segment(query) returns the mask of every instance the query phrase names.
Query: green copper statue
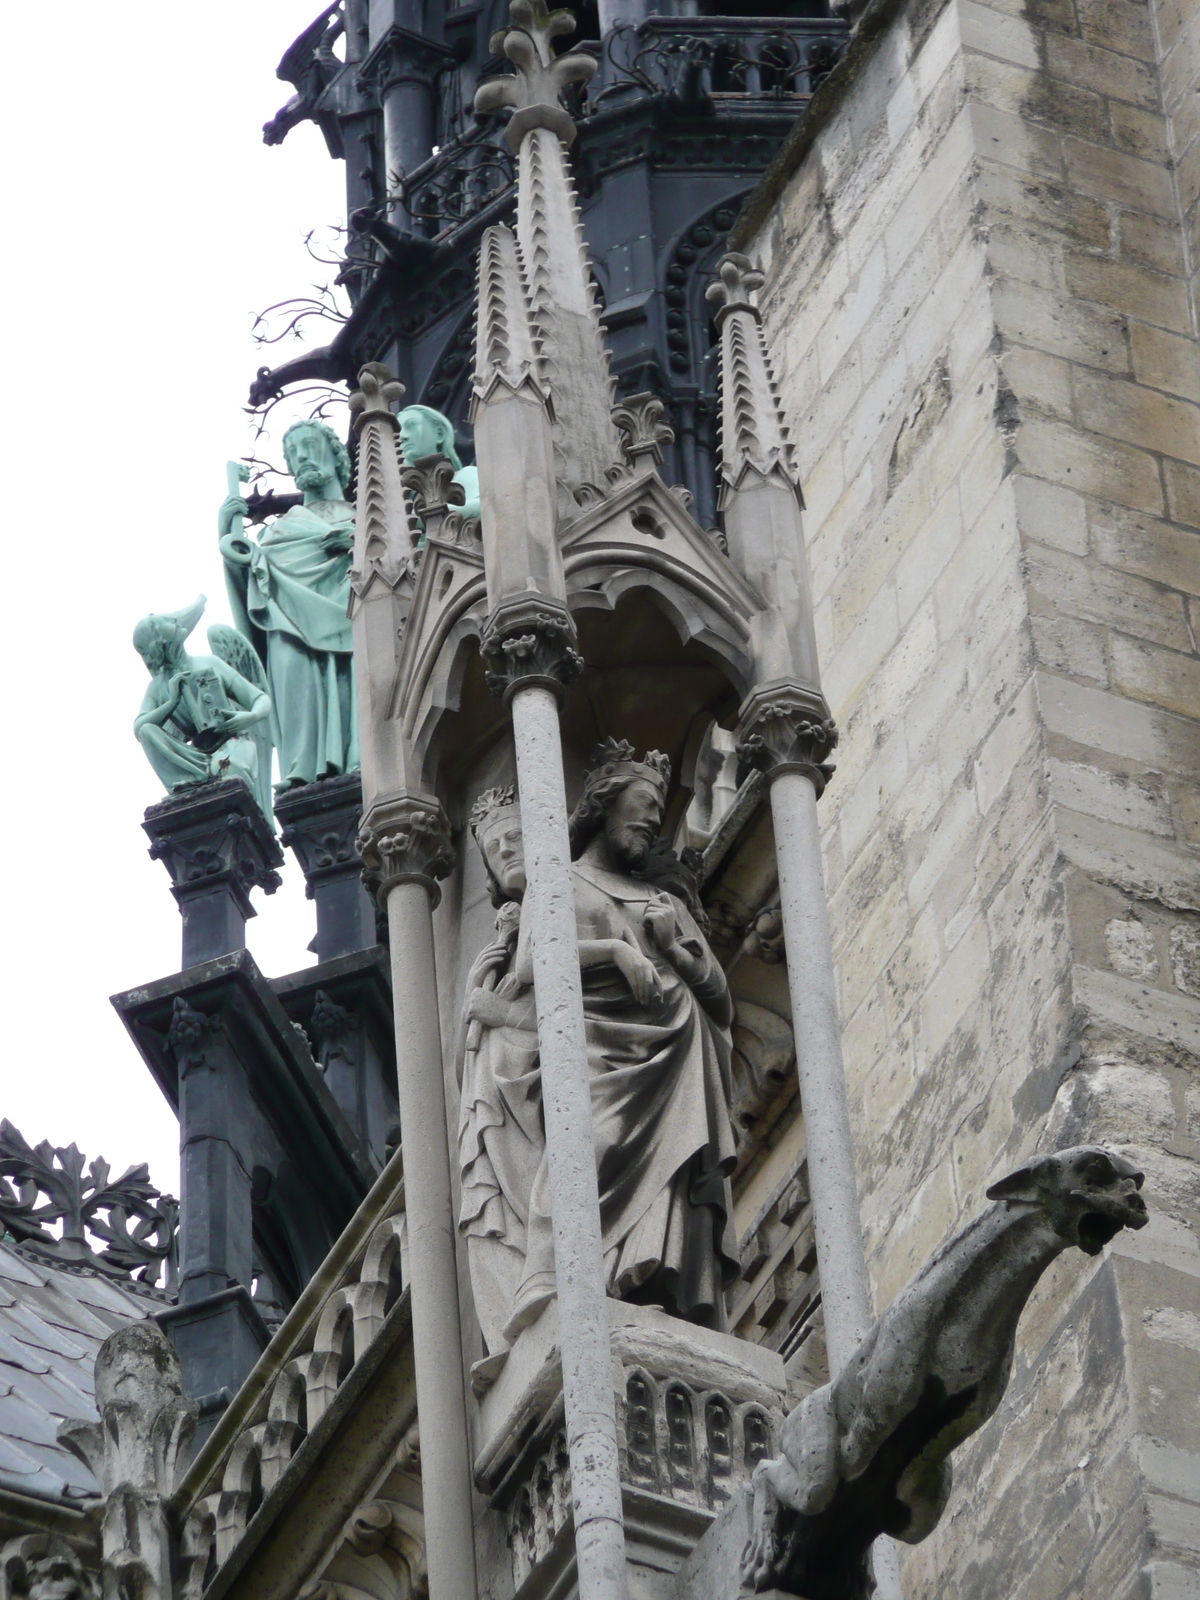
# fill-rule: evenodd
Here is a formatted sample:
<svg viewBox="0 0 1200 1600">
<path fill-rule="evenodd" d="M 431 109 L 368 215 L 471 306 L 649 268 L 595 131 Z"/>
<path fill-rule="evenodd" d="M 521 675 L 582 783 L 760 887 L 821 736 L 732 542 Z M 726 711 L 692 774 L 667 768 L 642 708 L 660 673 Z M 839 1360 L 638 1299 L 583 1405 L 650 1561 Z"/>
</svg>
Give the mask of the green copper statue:
<svg viewBox="0 0 1200 1600">
<path fill-rule="evenodd" d="M 402 408 L 398 415 L 401 451 L 405 464 L 410 466 L 423 457 L 439 453 L 445 456 L 455 468 L 454 481 L 464 489 L 465 503 L 460 509 L 466 518 L 479 518 L 480 502 L 478 471 L 475 466 L 463 466 L 455 446 L 453 425 L 444 415 L 423 404 Z"/>
<path fill-rule="evenodd" d="M 241 520 L 249 511 L 234 482 L 219 511 L 218 524 L 230 601 L 237 626 L 264 659 L 272 704 L 271 729 L 279 754 L 279 790 L 359 769 L 359 758 L 354 699 L 351 626 L 346 614 L 354 534 L 354 509 L 344 496 L 351 474 L 347 451 L 332 429 L 318 420 L 293 423 L 283 438 L 284 458 L 304 502 L 268 524 L 256 543 L 244 536 Z"/>
<path fill-rule="evenodd" d="M 227 777 L 242 777 L 253 792 L 269 824 L 274 825 L 271 801 L 270 698 L 262 665 L 249 643 L 230 627 L 215 625 L 207 629 L 212 656 L 189 656 L 184 645 L 202 616 L 207 599 L 202 596 L 192 606 L 176 612 L 146 616 L 135 626 L 133 642 L 151 675 L 133 730 L 161 782 L 169 792 Z"/>
</svg>

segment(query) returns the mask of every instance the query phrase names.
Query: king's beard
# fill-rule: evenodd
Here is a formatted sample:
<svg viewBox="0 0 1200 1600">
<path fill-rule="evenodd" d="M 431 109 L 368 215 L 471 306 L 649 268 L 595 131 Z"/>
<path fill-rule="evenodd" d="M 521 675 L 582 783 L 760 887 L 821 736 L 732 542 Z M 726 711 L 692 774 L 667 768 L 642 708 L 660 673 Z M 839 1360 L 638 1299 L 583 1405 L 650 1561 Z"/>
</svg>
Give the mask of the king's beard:
<svg viewBox="0 0 1200 1600">
<path fill-rule="evenodd" d="M 653 840 L 644 830 L 630 826 L 619 825 L 608 830 L 607 835 L 610 848 L 618 860 L 635 871 L 639 871 L 645 866 L 649 856 Z"/>
</svg>

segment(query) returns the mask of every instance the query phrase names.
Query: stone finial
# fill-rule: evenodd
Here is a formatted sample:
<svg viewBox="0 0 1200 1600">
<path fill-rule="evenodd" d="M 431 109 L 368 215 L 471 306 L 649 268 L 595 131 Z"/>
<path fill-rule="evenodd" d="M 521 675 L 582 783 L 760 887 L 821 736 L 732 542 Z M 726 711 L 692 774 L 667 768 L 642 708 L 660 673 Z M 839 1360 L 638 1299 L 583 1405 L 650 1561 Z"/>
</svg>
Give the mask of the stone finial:
<svg viewBox="0 0 1200 1600">
<path fill-rule="evenodd" d="M 560 94 L 570 83 L 588 83 L 598 68 L 593 56 L 572 54 L 553 55 L 552 39 L 573 32 L 577 23 L 571 10 L 549 11 L 543 0 L 510 0 L 511 27 L 494 32 L 489 43 L 492 54 L 506 56 L 516 69 L 512 74 L 488 80 L 476 89 L 475 110 L 486 114 L 511 106 L 515 111 L 506 131 L 506 140 L 515 154 L 525 134 L 533 128 L 547 128 L 569 146 L 575 138 L 575 123 L 559 103 Z"/>
<path fill-rule="evenodd" d="M 612 410 L 612 418 L 621 435 L 624 452 L 630 467 L 636 471 L 646 456 L 655 467 L 663 463 L 663 446 L 674 443 L 675 431 L 661 420 L 665 411 L 664 402 L 649 391 L 633 395 Z"/>
<path fill-rule="evenodd" d="M 740 486 L 749 470 L 761 478 L 776 477 L 795 489 L 797 481 L 789 442 L 762 334 L 760 313 L 749 297 L 764 281 L 763 274 L 753 267 L 747 256 L 730 253 L 719 262 L 717 280 L 706 290 L 706 298 L 719 304 L 715 320 L 721 339 L 721 374 L 722 406 L 721 431 L 721 509 L 729 493 Z"/>
<path fill-rule="evenodd" d="M 404 384 L 393 375 L 383 362 L 369 362 L 360 370 L 359 387 L 350 395 L 349 404 L 353 419 L 353 430 L 356 438 L 367 420 L 378 420 L 398 432 L 399 422 L 393 407 L 398 406 L 406 391 Z"/>
<path fill-rule="evenodd" d="M 172 1600 L 171 1557 L 167 1504 L 173 1492 L 200 1412 L 197 1403 L 182 1396 L 182 1370 L 176 1352 L 154 1322 L 149 1320 L 120 1328 L 103 1343 L 96 1360 L 95 1379 L 99 1421 L 67 1420 L 59 1426 L 59 1440 L 91 1468 L 106 1500 L 102 1524 L 102 1574 L 104 1595 L 136 1594 L 143 1600 Z"/>
<path fill-rule="evenodd" d="M 726 315 L 734 309 L 745 309 L 758 321 L 760 313 L 749 297 L 765 283 L 764 274 L 752 264 L 746 255 L 731 252 L 725 255 L 718 264 L 718 278 L 706 289 L 706 299 L 718 305 L 715 320 L 719 331 Z"/>
</svg>

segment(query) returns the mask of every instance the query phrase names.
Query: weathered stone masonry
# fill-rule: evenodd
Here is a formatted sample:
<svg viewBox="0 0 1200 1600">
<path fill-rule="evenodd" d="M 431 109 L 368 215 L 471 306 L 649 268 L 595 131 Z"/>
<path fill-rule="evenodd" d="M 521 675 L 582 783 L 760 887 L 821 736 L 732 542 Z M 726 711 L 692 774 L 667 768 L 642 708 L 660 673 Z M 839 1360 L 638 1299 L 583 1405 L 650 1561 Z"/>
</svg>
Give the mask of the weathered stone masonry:
<svg viewBox="0 0 1200 1600">
<path fill-rule="evenodd" d="M 876 7 L 781 164 L 774 208 L 760 196 L 732 243 L 759 256 L 768 278 L 760 300 L 807 496 L 806 526 L 826 693 L 843 730 L 838 775 L 823 802 L 825 859 L 875 1305 L 885 1305 L 936 1245 L 980 1205 L 986 1184 L 1031 1149 L 1098 1137 L 1126 1150 L 1146 1169 L 1153 1224 L 1097 1265 L 1076 1257 L 1049 1274 L 1027 1315 L 1007 1403 L 960 1460 L 955 1497 L 938 1535 L 906 1557 L 908 1597 L 994 1596 L 996 1574 L 1011 1573 L 1011 1600 L 1200 1594 L 1200 1242 L 1200 658 L 1200 370 L 1194 290 L 1200 169 L 1200 9 L 1190 0 L 1151 6 L 1120 0 L 956 1 Z"/>
</svg>

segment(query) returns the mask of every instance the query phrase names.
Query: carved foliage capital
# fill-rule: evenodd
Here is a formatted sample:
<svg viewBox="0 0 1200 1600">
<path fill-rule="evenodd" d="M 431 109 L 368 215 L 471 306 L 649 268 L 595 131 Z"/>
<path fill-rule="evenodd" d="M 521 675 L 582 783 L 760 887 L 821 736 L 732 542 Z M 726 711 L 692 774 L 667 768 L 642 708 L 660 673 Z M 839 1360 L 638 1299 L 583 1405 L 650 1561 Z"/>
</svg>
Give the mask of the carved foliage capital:
<svg viewBox="0 0 1200 1600">
<path fill-rule="evenodd" d="M 277 817 L 282 825 L 281 842 L 293 850 L 305 875 L 309 898 L 313 897 L 313 884 L 329 878 L 338 878 L 358 871 L 359 866 L 355 843 L 362 810 L 361 781 L 356 773 L 294 788 L 276 798 Z"/>
<path fill-rule="evenodd" d="M 355 842 L 363 864 L 363 882 L 381 907 L 386 907 L 388 893 L 398 884 L 416 881 L 426 886 L 435 907 L 441 897 L 435 881 L 451 873 L 455 860 L 448 822 L 440 804 L 431 798 L 406 796 L 374 809 Z"/>
<path fill-rule="evenodd" d="M 750 770 L 761 770 L 770 778 L 789 772 L 797 772 L 810 778 L 819 799 L 835 769 L 829 758 L 838 743 L 838 729 L 821 701 L 799 690 L 783 687 L 754 704 L 743 718 L 736 747 L 739 765 L 739 784 Z"/>
<path fill-rule="evenodd" d="M 488 690 L 507 699 L 520 687 L 536 683 L 548 687 L 561 698 L 563 689 L 582 673 L 584 662 L 576 647 L 575 629 L 568 613 L 542 601 L 501 609 L 489 621 L 480 644 Z"/>
</svg>

